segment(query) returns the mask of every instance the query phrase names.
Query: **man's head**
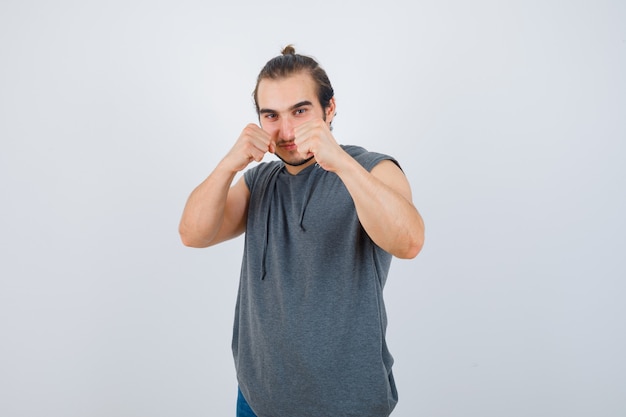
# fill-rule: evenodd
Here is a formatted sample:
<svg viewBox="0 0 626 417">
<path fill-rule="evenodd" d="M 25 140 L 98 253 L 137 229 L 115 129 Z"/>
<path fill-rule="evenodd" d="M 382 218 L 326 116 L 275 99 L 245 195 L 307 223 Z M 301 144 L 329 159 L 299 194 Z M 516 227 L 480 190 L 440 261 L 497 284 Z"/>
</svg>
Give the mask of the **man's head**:
<svg viewBox="0 0 626 417">
<path fill-rule="evenodd" d="M 304 167 L 312 163 L 313 155 L 302 155 L 295 144 L 295 136 L 296 128 L 307 122 L 322 119 L 330 130 L 336 108 L 332 87 L 324 70 L 311 58 L 296 54 L 290 45 L 283 50 L 283 55 L 272 59 L 268 62 L 259 75 L 254 93 L 255 104 L 261 127 L 270 134 L 275 145 L 275 155 L 291 167 Z"/>
<path fill-rule="evenodd" d="M 334 90 L 326 73 L 313 58 L 295 53 L 293 46 L 289 45 L 283 49 L 282 54 L 268 61 L 259 74 L 257 78 L 256 86 L 253 94 L 256 110 L 258 115 L 260 108 L 258 98 L 258 91 L 260 82 L 265 79 L 276 80 L 289 77 L 301 72 L 308 73 L 313 80 L 316 86 L 317 97 L 320 105 L 323 109 L 329 108 L 330 102 L 334 95 Z"/>
</svg>

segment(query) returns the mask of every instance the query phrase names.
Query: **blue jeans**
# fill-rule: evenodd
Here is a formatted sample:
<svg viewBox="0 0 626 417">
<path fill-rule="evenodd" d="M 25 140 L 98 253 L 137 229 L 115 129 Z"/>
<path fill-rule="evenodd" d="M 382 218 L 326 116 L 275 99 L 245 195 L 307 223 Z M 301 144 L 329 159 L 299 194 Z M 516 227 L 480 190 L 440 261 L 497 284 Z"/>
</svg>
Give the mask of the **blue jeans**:
<svg viewBox="0 0 626 417">
<path fill-rule="evenodd" d="M 237 409 L 236 407 L 237 411 L 236 417 L 257 417 L 255 413 L 254 413 L 245 399 L 240 389 L 238 387 Z"/>
</svg>

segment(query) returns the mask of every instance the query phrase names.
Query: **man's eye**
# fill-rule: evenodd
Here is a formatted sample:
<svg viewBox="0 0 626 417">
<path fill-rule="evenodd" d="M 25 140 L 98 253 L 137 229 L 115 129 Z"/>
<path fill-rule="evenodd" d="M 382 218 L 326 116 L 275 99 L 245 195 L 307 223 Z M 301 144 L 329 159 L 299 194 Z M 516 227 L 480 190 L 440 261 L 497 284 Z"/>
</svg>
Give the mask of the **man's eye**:
<svg viewBox="0 0 626 417">
<path fill-rule="evenodd" d="M 268 113 L 265 116 L 265 118 L 271 120 L 271 119 L 275 119 L 276 118 L 276 114 Z"/>
<path fill-rule="evenodd" d="M 307 110 L 304 108 L 299 108 L 301 109 L 296 109 L 294 113 L 297 115 L 299 115 L 304 114 Z"/>
</svg>

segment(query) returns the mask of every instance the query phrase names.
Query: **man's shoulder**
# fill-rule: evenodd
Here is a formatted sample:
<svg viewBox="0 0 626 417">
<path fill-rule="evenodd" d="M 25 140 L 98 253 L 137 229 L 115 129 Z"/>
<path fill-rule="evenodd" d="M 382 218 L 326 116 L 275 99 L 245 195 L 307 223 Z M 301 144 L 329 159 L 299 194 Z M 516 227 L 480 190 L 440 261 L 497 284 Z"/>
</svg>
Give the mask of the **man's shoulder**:
<svg viewBox="0 0 626 417">
<path fill-rule="evenodd" d="M 251 167 L 246 170 L 244 174 L 253 173 L 251 174 L 256 174 L 268 172 L 271 172 L 283 166 L 283 163 L 280 161 L 269 161 L 265 162 L 261 162 L 256 165 Z"/>
<path fill-rule="evenodd" d="M 360 146 L 352 145 L 341 145 L 341 146 L 348 154 L 354 158 L 358 156 L 369 152 L 368 150 Z"/>
<path fill-rule="evenodd" d="M 268 162 L 262 162 L 248 169 L 244 173 L 244 178 L 247 185 L 249 189 L 258 181 L 269 177 L 278 170 L 283 167 L 283 163 L 279 161 L 270 161 Z"/>
<path fill-rule="evenodd" d="M 360 146 L 352 145 L 341 145 L 344 150 L 365 168 L 369 171 L 376 165 L 384 160 L 389 160 L 393 161 L 397 165 L 399 165 L 395 158 L 389 155 L 381 153 L 375 152 L 370 151 Z"/>
</svg>

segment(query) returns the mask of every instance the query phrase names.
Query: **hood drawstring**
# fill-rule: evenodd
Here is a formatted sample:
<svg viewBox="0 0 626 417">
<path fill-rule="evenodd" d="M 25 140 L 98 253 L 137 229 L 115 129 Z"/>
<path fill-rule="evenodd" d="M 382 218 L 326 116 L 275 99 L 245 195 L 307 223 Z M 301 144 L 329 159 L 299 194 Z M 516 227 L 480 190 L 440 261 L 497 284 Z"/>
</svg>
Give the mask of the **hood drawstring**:
<svg viewBox="0 0 626 417">
<path fill-rule="evenodd" d="M 271 201 L 275 193 L 278 174 L 283 165 L 277 164 L 266 178 L 266 185 L 264 188 L 265 192 L 262 198 L 266 200 L 261 206 L 266 210 L 265 217 L 265 225 L 264 225 L 262 242 L 263 246 L 262 255 L 261 276 L 261 280 L 264 280 L 266 275 L 266 261 L 268 244 Z"/>
<path fill-rule="evenodd" d="M 306 183 L 305 194 L 303 198 L 302 209 L 299 222 L 300 229 L 304 232 L 307 232 L 303 224 L 304 217 L 306 209 L 313 193 L 315 189 L 316 183 L 313 182 L 319 172 L 324 170 L 316 163 L 314 168 L 312 172 L 310 173 Z"/>
<path fill-rule="evenodd" d="M 279 172 L 283 165 L 278 165 L 267 177 L 264 197 L 262 198 L 267 199 L 262 206 L 266 209 L 265 218 L 265 222 L 262 242 L 263 246 L 262 255 L 261 280 L 265 279 L 267 271 L 266 269 L 267 253 L 269 238 L 270 216 L 271 211 L 270 208 L 272 199 L 276 190 L 276 186 Z M 312 172 L 310 172 L 305 185 L 305 194 L 303 199 L 302 210 L 300 215 L 299 226 L 302 231 L 306 232 L 303 222 L 306 208 L 310 201 L 312 195 L 315 189 L 314 179 L 319 175 L 319 173 L 325 171 L 316 163 Z"/>
</svg>

